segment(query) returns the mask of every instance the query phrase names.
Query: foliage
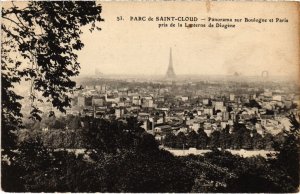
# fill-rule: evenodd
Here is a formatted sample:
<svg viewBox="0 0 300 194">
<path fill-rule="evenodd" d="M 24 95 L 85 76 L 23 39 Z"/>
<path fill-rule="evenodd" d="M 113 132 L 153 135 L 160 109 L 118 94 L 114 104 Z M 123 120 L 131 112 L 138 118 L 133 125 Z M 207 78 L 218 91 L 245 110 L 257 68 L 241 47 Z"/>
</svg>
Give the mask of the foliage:
<svg viewBox="0 0 300 194">
<path fill-rule="evenodd" d="M 87 150 L 84 155 L 66 151 L 46 148 L 40 139 L 29 139 L 23 142 L 19 146 L 19 151 L 14 162 L 14 169 L 20 169 L 16 174 L 10 174 L 11 179 L 4 179 L 10 181 L 14 176 L 15 182 L 18 182 L 20 186 L 19 191 L 36 192 L 123 192 L 184 192 L 188 192 L 191 188 L 193 181 L 189 175 L 183 163 L 168 152 L 159 150 L 158 145 L 153 136 L 142 131 L 136 119 L 130 117 L 126 123 L 110 122 L 101 125 L 101 120 L 86 118 L 86 123 L 91 123 L 89 127 L 92 130 L 88 140 L 91 149 Z M 4 190 L 13 192 L 17 191 L 14 186 L 5 181 Z M 178 172 L 182 175 L 180 177 L 176 176 Z M 113 128 L 119 126 L 119 128 Z"/>
<path fill-rule="evenodd" d="M 192 180 L 185 171 L 185 169 L 181 162 L 174 158 L 170 153 L 160 151 L 158 152 L 152 152 L 152 154 L 145 153 L 141 152 L 132 152 L 122 153 L 121 157 L 114 158 L 113 162 L 112 167 L 106 167 L 105 169 L 110 171 L 108 180 L 110 180 L 110 188 L 108 188 L 108 192 L 188 192 L 192 184 Z M 180 177 L 176 176 L 179 172 L 181 175 Z"/>
<path fill-rule="evenodd" d="M 206 156 L 196 156 L 180 157 L 185 162 L 192 177 L 194 177 L 195 182 L 192 188 L 192 192 L 226 192 L 230 193 L 241 192 L 295 192 L 291 183 L 291 179 L 284 171 L 279 168 L 275 168 L 265 159 L 261 157 L 243 158 L 239 156 L 235 156 L 227 152 L 215 151 L 204 155 Z"/>
<path fill-rule="evenodd" d="M 261 108 L 261 106 L 256 100 L 252 99 L 248 102 L 250 103 L 245 103 L 246 108 L 247 107 L 251 107 L 251 108 L 255 107 L 259 109 Z"/>
<path fill-rule="evenodd" d="M 299 122 L 294 114 L 290 114 L 289 117 L 291 125 L 290 129 L 285 131 L 284 132 L 285 136 L 283 143 L 280 144 L 277 142 L 274 143 L 274 149 L 280 152 L 277 155 L 277 159 L 273 161 L 274 168 L 279 168 L 283 170 L 292 178 L 291 183 L 294 189 L 292 192 L 295 192 L 296 190 L 299 186 L 299 148 L 300 150 L 299 141 L 299 134 L 300 126 Z"/>
<path fill-rule="evenodd" d="M 274 137 L 269 133 L 267 133 L 263 136 L 254 130 L 247 129 L 245 125 L 239 123 L 235 123 L 231 133 L 228 125 L 223 130 L 215 130 L 208 136 L 205 131 L 201 128 L 196 132 L 194 131 L 190 131 L 185 134 L 181 132 L 176 135 L 172 133 L 167 133 L 165 137 L 164 144 L 167 147 L 181 149 L 195 148 L 200 149 L 212 149 L 216 148 L 229 149 L 240 149 L 255 150 L 260 149 L 273 150 L 273 145 L 276 139 L 278 143 L 282 142 L 280 134 Z"/>
<path fill-rule="evenodd" d="M 216 149 L 202 156 L 175 157 L 166 151 L 160 150 L 153 136 L 144 132 L 135 118 L 110 122 L 87 117 L 82 120 L 86 130 L 82 135 L 89 137 L 82 141 L 91 146 L 84 154 L 46 148 L 40 139 L 29 140 L 20 144 L 16 159 L 12 166 L 6 164 L 4 173 L 6 177 L 3 182 L 3 187 L 6 191 L 17 192 L 15 191 L 39 192 L 43 191 L 52 192 L 165 192 L 289 192 L 295 192 L 297 187 L 292 172 L 294 161 L 287 161 L 284 153 L 277 159 L 265 159 L 261 157 L 244 158 L 227 152 Z M 196 132 L 185 139 L 187 144 L 194 143 Z M 295 159 L 291 152 L 288 153 L 289 159 Z M 14 184 L 10 183 L 12 179 Z"/>
<path fill-rule="evenodd" d="M 64 112 L 66 107 L 70 106 L 71 99 L 69 94 L 76 90 L 76 84 L 70 78 L 79 74 L 80 65 L 77 61 L 77 56 L 73 51 L 82 49 L 83 43 L 80 41 L 81 27 L 90 24 L 92 32 L 96 27 L 95 22 L 104 20 L 100 17 L 101 7 L 92 1 L 84 2 L 73 2 L 75 1 L 63 2 L 33 1 L 16 5 L 12 2 L 10 7 L 8 1 L 2 8 L 1 39 L 1 71 L 2 93 L 2 132 L 2 147 L 10 148 L 14 143 L 14 139 L 12 131 L 16 130 L 21 124 L 21 120 L 22 114 L 20 113 L 22 105 L 19 101 L 23 98 L 13 90 L 15 84 L 20 83 L 23 78 L 27 81 L 31 80 L 31 89 L 30 93 L 31 105 L 31 118 L 41 120 L 40 111 L 37 106 L 37 102 L 51 102 L 54 107 Z M 43 98 L 39 98 L 39 93 Z"/>
</svg>

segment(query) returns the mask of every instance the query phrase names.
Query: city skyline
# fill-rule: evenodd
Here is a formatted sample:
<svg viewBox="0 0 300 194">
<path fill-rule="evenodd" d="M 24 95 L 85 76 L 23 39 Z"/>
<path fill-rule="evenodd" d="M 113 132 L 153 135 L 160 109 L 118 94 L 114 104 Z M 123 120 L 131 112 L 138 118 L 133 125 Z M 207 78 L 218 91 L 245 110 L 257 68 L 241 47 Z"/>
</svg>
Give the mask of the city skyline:
<svg viewBox="0 0 300 194">
<path fill-rule="evenodd" d="M 95 68 L 94 75 L 97 76 L 106 76 L 115 75 L 134 76 L 148 76 L 152 77 L 155 76 L 167 79 L 177 79 L 178 77 L 185 76 L 227 76 L 244 77 L 242 76 L 249 77 L 281 77 L 285 78 L 290 76 L 288 75 L 283 75 L 277 74 L 274 75 L 270 74 L 268 70 L 264 70 L 260 72 L 258 72 L 254 75 L 245 75 L 242 73 L 235 71 L 236 72 L 231 72 L 228 74 L 195 74 L 197 73 L 191 74 L 181 74 L 179 71 L 178 75 L 175 69 L 174 71 L 173 58 L 172 51 L 172 47 L 170 47 L 169 50 L 169 59 L 167 67 L 165 73 L 153 74 L 147 74 L 141 73 L 143 74 L 134 73 L 136 74 L 124 73 L 114 73 L 114 72 L 106 74 L 101 71 L 100 71 L 98 67 Z M 86 76 L 85 74 L 81 75 L 78 76 Z M 164 66 L 163 69 L 165 68 Z"/>
</svg>

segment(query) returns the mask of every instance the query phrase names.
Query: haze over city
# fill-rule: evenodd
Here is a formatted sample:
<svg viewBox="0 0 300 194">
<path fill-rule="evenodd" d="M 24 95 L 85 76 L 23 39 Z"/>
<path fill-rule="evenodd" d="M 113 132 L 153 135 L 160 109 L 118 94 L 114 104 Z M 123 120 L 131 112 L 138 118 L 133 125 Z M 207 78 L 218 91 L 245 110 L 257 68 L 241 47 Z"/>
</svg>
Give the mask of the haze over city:
<svg viewBox="0 0 300 194">
<path fill-rule="evenodd" d="M 133 4 L 125 10 L 113 3 L 102 3 L 103 7 L 103 18 L 106 20 L 100 26 L 103 30 L 91 33 L 86 29 L 83 30 L 82 40 L 86 47 L 79 52 L 79 61 L 81 64 L 81 75 L 94 74 L 95 68 L 105 74 L 125 74 L 164 75 L 168 66 L 168 61 L 169 47 L 173 48 L 174 69 L 177 75 L 195 74 L 202 75 L 231 75 L 236 72 L 242 75 L 251 76 L 260 76 L 261 72 L 267 70 L 271 76 L 281 75 L 282 76 L 297 77 L 299 71 L 298 66 L 298 53 L 295 42 L 295 36 L 293 22 L 295 18 L 289 18 L 289 23 L 284 25 L 280 24 L 264 24 L 263 28 L 260 27 L 261 24 L 240 24 L 239 28 L 227 30 L 223 29 L 179 28 L 174 29 L 170 28 L 161 29 L 157 28 L 156 23 L 142 22 L 135 22 L 129 21 L 129 15 L 138 16 L 142 15 L 161 16 L 171 15 L 167 10 L 167 6 L 162 6 L 157 10 L 158 4 L 149 4 L 149 9 L 143 9 L 141 4 Z M 182 15 L 186 16 L 204 18 L 208 15 L 204 7 L 196 7 L 191 10 L 181 5 L 181 9 L 174 9 L 173 15 Z M 222 10 L 216 13 L 213 8 L 209 14 L 218 17 L 231 17 L 230 9 Z M 268 10 L 259 15 L 263 17 L 273 10 L 273 6 Z M 279 16 L 285 13 L 285 9 L 276 9 Z M 117 16 L 123 16 L 125 21 L 116 21 Z M 264 9 L 259 6 L 254 9 Z M 250 11 L 255 8 L 249 6 Z M 248 15 L 245 12 L 241 17 Z M 179 4 L 174 4 L 175 8 Z M 219 5 L 214 8 L 217 9 Z M 112 9 L 116 11 L 111 12 Z"/>
</svg>

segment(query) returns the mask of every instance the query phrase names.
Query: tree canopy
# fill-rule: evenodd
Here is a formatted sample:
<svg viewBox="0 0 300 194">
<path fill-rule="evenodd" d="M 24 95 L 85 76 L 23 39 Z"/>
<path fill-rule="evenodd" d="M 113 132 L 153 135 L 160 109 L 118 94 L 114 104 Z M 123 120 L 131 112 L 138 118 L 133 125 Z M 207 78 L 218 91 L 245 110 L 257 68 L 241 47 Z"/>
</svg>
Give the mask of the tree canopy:
<svg viewBox="0 0 300 194">
<path fill-rule="evenodd" d="M 88 1 L 86 2 L 74 1 L 50 2 L 46 1 L 32 1 L 17 4 L 10 2 L 4 3 L 2 8 L 1 39 L 2 44 L 1 51 L 1 55 L 2 107 L 2 128 L 6 133 L 3 137 L 9 137 L 13 135 L 8 131 L 14 130 L 21 125 L 21 110 L 22 106 L 19 101 L 24 97 L 14 91 L 14 85 L 21 82 L 23 80 L 30 81 L 31 87 L 30 91 L 31 111 L 31 118 L 40 120 L 41 109 L 40 111 L 35 102 L 49 102 L 60 111 L 64 112 L 66 107 L 70 106 L 71 99 L 70 94 L 77 90 L 76 83 L 70 79 L 79 74 L 80 65 L 77 60 L 78 57 L 74 51 L 82 49 L 84 45 L 79 38 L 82 33 L 81 26 L 90 25 L 90 31 L 101 28 L 96 26 L 96 22 L 104 21 L 100 16 L 101 10 L 101 6 L 97 5 L 95 1 Z M 6 139 L 2 146 L 9 144 Z"/>
</svg>

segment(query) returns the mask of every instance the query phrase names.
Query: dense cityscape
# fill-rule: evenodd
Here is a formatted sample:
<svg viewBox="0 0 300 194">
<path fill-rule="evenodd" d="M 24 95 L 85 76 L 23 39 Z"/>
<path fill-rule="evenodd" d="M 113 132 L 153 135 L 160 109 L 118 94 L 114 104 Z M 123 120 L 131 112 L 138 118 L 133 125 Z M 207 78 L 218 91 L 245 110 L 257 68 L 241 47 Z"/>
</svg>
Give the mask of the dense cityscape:
<svg viewBox="0 0 300 194">
<path fill-rule="evenodd" d="M 83 117 L 90 117 L 111 121 L 116 120 L 126 122 L 126 118 L 135 117 L 145 131 L 154 136 L 162 148 L 170 151 L 174 154 L 183 155 L 175 149 L 190 149 L 191 152 L 183 152 L 197 154 L 196 149 L 203 150 L 210 149 L 214 147 L 232 150 L 244 149 L 249 150 L 273 150 L 270 142 L 274 139 L 280 142 L 284 131 L 289 130 L 290 123 L 287 117 L 290 114 L 299 115 L 299 93 L 296 85 L 288 81 L 280 81 L 269 78 L 268 72 L 262 72 L 261 77 L 241 77 L 236 73 L 231 76 L 219 76 L 215 79 L 211 77 L 206 78 L 196 77 L 186 77 L 176 76 L 173 66 L 172 55 L 170 50 L 169 66 L 166 75 L 162 78 L 151 79 L 128 77 L 120 78 L 104 76 L 96 68 L 94 76 L 81 78 L 77 81 L 83 88 L 72 95 L 72 106 L 63 114 L 52 109 L 50 105 L 41 105 L 41 111 L 46 112 L 54 112 L 58 117 L 54 119 L 58 121 L 68 117 L 59 125 L 52 122 L 44 123 L 31 123 L 26 126 L 45 132 L 58 131 L 73 131 L 80 128 L 84 128 Z M 75 121 L 75 126 L 65 124 Z M 60 145 L 65 148 L 65 143 Z M 76 148 L 69 145 L 68 148 Z M 71 117 L 73 121 L 68 121 Z M 23 109 L 28 112 L 27 108 Z"/>
</svg>

